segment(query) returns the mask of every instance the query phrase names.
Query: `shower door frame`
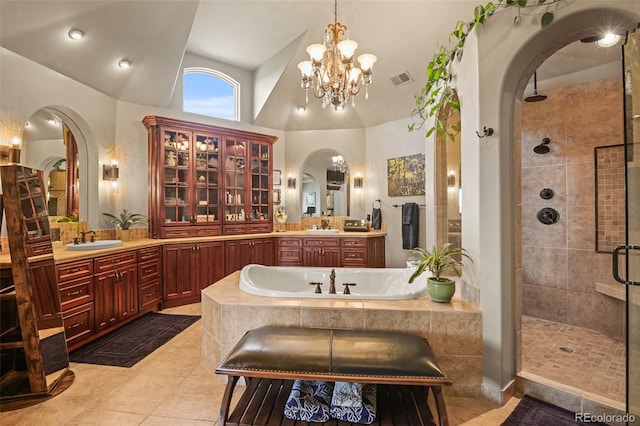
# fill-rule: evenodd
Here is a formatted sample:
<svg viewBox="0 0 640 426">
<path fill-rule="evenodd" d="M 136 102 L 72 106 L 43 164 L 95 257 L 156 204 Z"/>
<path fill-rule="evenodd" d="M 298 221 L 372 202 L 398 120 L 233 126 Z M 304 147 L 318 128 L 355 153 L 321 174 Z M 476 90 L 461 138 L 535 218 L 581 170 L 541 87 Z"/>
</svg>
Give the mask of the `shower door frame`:
<svg viewBox="0 0 640 426">
<path fill-rule="evenodd" d="M 640 54 L 640 28 L 629 34 L 623 48 L 623 70 L 625 141 L 625 199 L 626 221 L 626 244 L 616 247 L 613 253 L 613 274 L 615 279 L 626 286 L 626 408 L 628 425 L 640 425 L 640 63 L 631 59 Z M 624 278 L 619 272 L 619 261 L 624 253 Z"/>
</svg>

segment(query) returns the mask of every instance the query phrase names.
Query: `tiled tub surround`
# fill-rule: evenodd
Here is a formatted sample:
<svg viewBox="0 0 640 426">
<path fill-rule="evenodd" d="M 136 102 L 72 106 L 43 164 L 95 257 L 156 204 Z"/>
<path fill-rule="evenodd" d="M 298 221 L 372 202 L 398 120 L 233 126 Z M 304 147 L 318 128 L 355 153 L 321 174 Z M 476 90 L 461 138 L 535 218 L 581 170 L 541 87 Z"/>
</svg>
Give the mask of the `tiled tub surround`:
<svg viewBox="0 0 640 426">
<path fill-rule="evenodd" d="M 547 92 L 548 99 L 542 102 L 521 104 L 521 140 L 515 151 L 520 152 L 521 168 L 521 181 L 516 199 L 521 227 L 521 269 L 517 270 L 521 286 L 522 314 L 594 330 L 619 339 L 624 336 L 624 302 L 596 291 L 596 283 L 616 283 L 611 276 L 611 254 L 596 252 L 596 201 L 594 151 L 595 147 L 621 144 L 623 139 L 622 89 L 620 81 L 593 81 Z M 552 225 L 544 225 L 537 220 L 536 214 L 542 207 L 553 207 L 560 213 L 560 220 Z M 550 153 L 537 155 L 532 149 L 546 137 L 550 138 Z M 554 197 L 548 200 L 541 198 L 540 192 L 544 187 L 554 190 Z"/>
<path fill-rule="evenodd" d="M 445 388 L 445 393 L 454 396 L 480 396 L 482 379 L 482 315 L 476 307 L 458 298 L 447 304 L 433 302 L 427 297 L 417 299 L 396 301 L 362 300 L 343 301 L 324 299 L 267 298 L 246 293 L 238 288 L 239 272 L 235 272 L 202 291 L 203 349 L 203 358 L 206 366 L 213 372 L 222 359 L 248 330 L 268 325 L 299 327 L 323 327 L 374 330 L 390 330 L 412 332 L 425 337 L 430 343 L 440 364 L 453 382 L 453 386 Z"/>
</svg>

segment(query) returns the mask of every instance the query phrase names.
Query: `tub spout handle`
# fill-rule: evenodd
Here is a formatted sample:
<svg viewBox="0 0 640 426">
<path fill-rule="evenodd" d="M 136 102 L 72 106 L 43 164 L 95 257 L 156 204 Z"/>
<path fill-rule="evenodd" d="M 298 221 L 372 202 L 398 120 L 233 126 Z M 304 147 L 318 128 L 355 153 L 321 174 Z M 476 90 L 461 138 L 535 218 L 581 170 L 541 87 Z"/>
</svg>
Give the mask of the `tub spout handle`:
<svg viewBox="0 0 640 426">
<path fill-rule="evenodd" d="M 335 281 L 336 276 L 335 271 L 335 269 L 332 269 L 330 275 L 330 285 L 329 294 L 336 294 Z"/>
<path fill-rule="evenodd" d="M 322 293 L 321 288 L 322 282 L 310 282 L 309 285 L 313 285 L 317 287 L 316 288 L 314 292 L 316 294 L 320 294 Z"/>
<path fill-rule="evenodd" d="M 351 294 L 349 287 L 351 286 L 355 286 L 358 284 L 354 283 L 343 283 L 344 289 L 343 294 L 347 295 L 350 294 Z"/>
</svg>

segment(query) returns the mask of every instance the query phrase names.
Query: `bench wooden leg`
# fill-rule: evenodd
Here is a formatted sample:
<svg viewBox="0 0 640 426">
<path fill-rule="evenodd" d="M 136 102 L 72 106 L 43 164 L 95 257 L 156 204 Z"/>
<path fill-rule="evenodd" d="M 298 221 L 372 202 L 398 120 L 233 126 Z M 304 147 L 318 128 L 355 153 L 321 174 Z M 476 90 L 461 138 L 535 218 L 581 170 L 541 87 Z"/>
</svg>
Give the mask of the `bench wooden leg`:
<svg viewBox="0 0 640 426">
<path fill-rule="evenodd" d="M 440 426 L 448 426 L 449 423 L 444 398 L 442 391 L 442 387 L 438 386 L 431 386 L 430 389 L 432 390 L 434 397 Z"/>
<path fill-rule="evenodd" d="M 235 387 L 239 379 L 239 376 L 227 376 L 227 382 L 221 406 L 219 417 L 218 424 L 224 425 L 228 418 L 231 401 Z"/>
</svg>

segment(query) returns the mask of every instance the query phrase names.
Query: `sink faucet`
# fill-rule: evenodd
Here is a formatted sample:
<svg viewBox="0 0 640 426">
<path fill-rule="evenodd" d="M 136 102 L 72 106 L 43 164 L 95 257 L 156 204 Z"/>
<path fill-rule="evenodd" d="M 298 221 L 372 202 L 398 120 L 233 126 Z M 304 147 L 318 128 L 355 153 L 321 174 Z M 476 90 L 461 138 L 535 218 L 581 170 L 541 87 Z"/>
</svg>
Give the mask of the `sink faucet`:
<svg viewBox="0 0 640 426">
<path fill-rule="evenodd" d="M 330 283 L 329 294 L 336 294 L 335 281 L 336 274 L 335 273 L 335 269 L 332 269 L 330 275 Z"/>
<path fill-rule="evenodd" d="M 329 229 L 330 227 L 328 220 L 322 219 L 321 222 L 321 228 L 324 229 Z"/>
<path fill-rule="evenodd" d="M 94 242 L 95 240 L 95 231 L 80 231 L 81 237 L 80 242 L 82 243 L 86 243 L 86 235 L 88 234 L 92 234 L 91 238 L 91 242 Z"/>
</svg>

